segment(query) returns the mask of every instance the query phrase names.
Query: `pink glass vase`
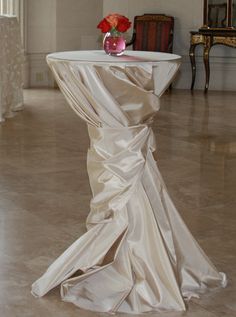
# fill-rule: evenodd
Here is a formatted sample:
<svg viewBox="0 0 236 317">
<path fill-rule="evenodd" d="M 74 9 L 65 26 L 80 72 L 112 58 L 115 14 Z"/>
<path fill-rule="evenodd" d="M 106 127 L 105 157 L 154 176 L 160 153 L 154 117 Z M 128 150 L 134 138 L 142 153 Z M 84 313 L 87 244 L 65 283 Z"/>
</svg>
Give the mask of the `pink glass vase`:
<svg viewBox="0 0 236 317">
<path fill-rule="evenodd" d="M 116 32 L 109 32 L 105 34 L 103 42 L 103 47 L 106 54 L 116 56 L 120 56 L 124 53 L 126 46 L 126 42 L 124 37 L 122 33 Z"/>
</svg>

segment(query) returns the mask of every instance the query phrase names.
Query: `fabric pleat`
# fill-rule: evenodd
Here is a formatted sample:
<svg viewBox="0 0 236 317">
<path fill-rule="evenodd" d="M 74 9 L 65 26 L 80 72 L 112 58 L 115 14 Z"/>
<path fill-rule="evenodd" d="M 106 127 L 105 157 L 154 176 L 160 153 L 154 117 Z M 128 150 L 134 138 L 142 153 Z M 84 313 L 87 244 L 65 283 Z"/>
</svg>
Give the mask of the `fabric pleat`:
<svg viewBox="0 0 236 317">
<path fill-rule="evenodd" d="M 32 295 L 39 297 L 43 296 L 53 288 L 61 284 L 61 296 L 64 301 L 71 302 L 84 309 L 100 312 L 113 313 L 117 312 L 138 313 L 173 310 L 182 311 L 186 309 L 185 300 L 198 295 L 208 290 L 226 286 L 226 275 L 218 271 L 190 233 L 171 200 L 154 158 L 156 149 L 155 140 L 150 124 L 159 107 L 159 98 L 171 82 L 179 66 L 179 61 L 161 61 L 154 63 L 145 63 L 133 64 L 129 62 L 111 63 L 88 63 L 55 59 L 51 57 L 48 61 L 60 88 L 71 106 L 81 118 L 87 122 L 90 142 L 87 159 L 87 165 L 92 195 L 89 214 L 87 218 L 87 232 L 71 245 L 32 286 Z"/>
</svg>

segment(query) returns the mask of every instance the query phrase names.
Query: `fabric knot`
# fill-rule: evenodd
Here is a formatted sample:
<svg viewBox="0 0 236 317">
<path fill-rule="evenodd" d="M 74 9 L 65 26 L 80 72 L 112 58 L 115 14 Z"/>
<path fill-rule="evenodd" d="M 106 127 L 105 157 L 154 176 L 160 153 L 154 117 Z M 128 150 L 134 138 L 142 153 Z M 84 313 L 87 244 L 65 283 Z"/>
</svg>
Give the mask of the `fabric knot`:
<svg viewBox="0 0 236 317">
<path fill-rule="evenodd" d="M 89 134 L 91 141 L 90 148 L 88 154 L 88 171 L 93 197 L 91 201 L 91 212 L 86 223 L 94 223 L 111 220 L 114 212 L 124 207 L 135 190 L 137 184 L 142 176 L 146 160 L 147 153 L 155 151 L 155 142 L 152 129 L 148 126 L 143 124 L 135 126 L 118 128 L 112 128 L 108 127 L 102 128 L 97 128 L 92 126 L 88 126 Z"/>
</svg>

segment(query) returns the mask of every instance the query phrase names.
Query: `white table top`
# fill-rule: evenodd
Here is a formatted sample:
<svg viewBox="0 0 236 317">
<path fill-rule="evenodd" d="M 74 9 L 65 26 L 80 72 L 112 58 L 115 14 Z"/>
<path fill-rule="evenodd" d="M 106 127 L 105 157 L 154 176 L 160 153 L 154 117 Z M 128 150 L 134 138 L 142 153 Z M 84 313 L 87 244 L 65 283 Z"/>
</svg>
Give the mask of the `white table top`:
<svg viewBox="0 0 236 317">
<path fill-rule="evenodd" d="M 92 50 L 88 51 L 70 51 L 53 53 L 48 55 L 47 58 L 49 60 L 55 60 L 76 61 L 90 63 L 96 62 L 107 63 L 138 63 L 149 62 L 172 61 L 179 61 L 182 59 L 179 55 L 164 53 L 145 51 L 126 51 L 124 55 L 116 57 L 117 56 L 110 56 L 106 54 L 103 50 Z"/>
</svg>

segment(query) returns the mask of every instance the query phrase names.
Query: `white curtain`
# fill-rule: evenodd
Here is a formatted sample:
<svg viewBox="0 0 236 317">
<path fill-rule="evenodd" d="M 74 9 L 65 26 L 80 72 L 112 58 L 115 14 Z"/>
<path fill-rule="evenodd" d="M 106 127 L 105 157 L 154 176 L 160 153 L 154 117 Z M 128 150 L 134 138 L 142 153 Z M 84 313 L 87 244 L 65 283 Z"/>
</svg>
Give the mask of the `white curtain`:
<svg viewBox="0 0 236 317">
<path fill-rule="evenodd" d="M 19 17 L 20 0 L 0 0 L 0 15 L 17 15 L 15 16 Z"/>
<path fill-rule="evenodd" d="M 27 26 L 26 11 L 27 5 L 26 0 L 0 0 L 0 16 L 3 15 L 16 16 L 18 21 L 20 25 L 21 41 L 24 49 L 24 51 L 27 46 Z"/>
</svg>

